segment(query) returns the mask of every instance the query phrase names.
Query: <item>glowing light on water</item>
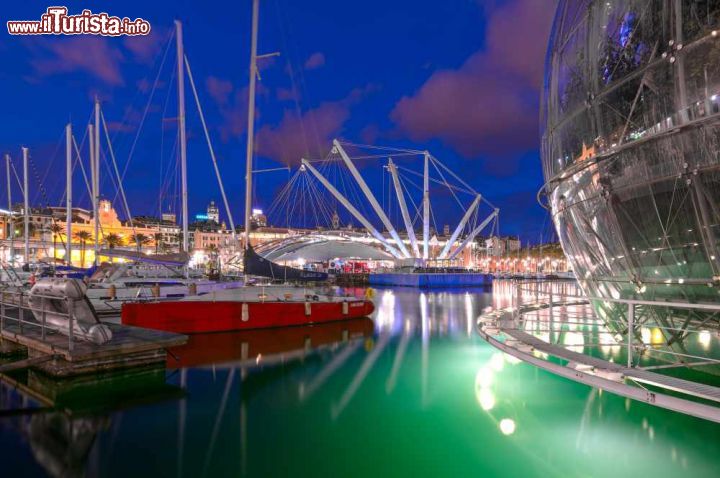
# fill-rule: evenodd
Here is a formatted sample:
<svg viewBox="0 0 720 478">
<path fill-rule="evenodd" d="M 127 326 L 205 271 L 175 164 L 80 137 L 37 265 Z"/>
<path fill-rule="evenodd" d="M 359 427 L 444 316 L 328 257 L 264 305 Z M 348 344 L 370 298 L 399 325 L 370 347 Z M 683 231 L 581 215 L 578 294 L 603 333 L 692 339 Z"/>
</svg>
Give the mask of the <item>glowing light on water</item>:
<svg viewBox="0 0 720 478">
<path fill-rule="evenodd" d="M 699 332 L 698 337 L 698 341 L 703 348 L 707 350 L 709 348 L 712 338 L 711 333 L 707 330 L 703 330 Z"/>
<path fill-rule="evenodd" d="M 516 425 L 514 420 L 509 418 L 504 418 L 499 422 L 499 427 L 501 431 L 504 435 L 510 435 L 514 433 L 516 429 Z"/>
<path fill-rule="evenodd" d="M 489 367 L 484 367 L 477 371 L 475 382 L 476 382 L 476 387 L 482 388 L 486 388 L 491 386 L 493 381 L 493 372 Z"/>
<path fill-rule="evenodd" d="M 503 370 L 504 364 L 504 358 L 502 352 L 494 352 L 491 358 L 490 366 L 495 372 L 499 372 Z"/>
<path fill-rule="evenodd" d="M 509 364 L 514 365 L 521 363 L 521 360 L 516 357 L 509 354 L 505 354 L 505 359 Z"/>
<path fill-rule="evenodd" d="M 490 389 L 486 388 L 480 388 L 476 390 L 476 397 L 479 404 L 483 411 L 488 411 L 492 410 L 495 407 L 496 401 L 494 393 Z"/>
</svg>

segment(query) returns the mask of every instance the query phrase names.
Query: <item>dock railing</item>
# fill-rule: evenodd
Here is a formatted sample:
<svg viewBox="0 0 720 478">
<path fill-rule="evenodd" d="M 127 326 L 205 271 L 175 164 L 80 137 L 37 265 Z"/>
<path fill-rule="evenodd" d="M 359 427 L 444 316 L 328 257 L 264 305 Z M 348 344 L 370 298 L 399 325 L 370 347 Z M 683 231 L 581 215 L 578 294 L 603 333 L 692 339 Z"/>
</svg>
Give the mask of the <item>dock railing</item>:
<svg viewBox="0 0 720 478">
<path fill-rule="evenodd" d="M 76 339 L 74 335 L 76 322 L 74 311 L 76 299 L 45 295 L 36 293 L 32 294 L 34 298 L 66 302 L 66 312 L 46 309 L 44 300 L 40 300 L 41 308 L 33 307 L 29 300 L 29 290 L 5 288 L 0 290 L 0 337 L 4 337 L 9 325 L 16 324 L 20 335 L 24 334 L 26 327 L 39 328 L 41 341 L 46 341 L 47 335 L 61 333 L 58 326 L 52 324 L 48 325 L 47 318 L 49 312 L 55 317 L 66 318 L 68 322 L 68 350 L 72 352 Z M 40 320 L 37 319 L 35 312 L 39 314 Z M 10 314 L 15 313 L 16 317 Z"/>
<path fill-rule="evenodd" d="M 608 305 L 615 304 L 617 313 L 615 317 L 598 317 L 593 308 L 589 307 L 590 318 L 604 323 L 617 343 L 602 345 L 623 347 L 627 356 L 627 368 L 635 367 L 640 355 L 644 353 L 662 355 L 657 360 L 664 361 L 668 356 L 675 359 L 675 364 L 647 366 L 643 369 L 720 364 L 720 359 L 705 355 L 689 353 L 681 347 L 683 351 L 679 351 L 673 346 L 682 343 L 691 335 L 702 336 L 704 341 L 709 344 L 713 339 L 713 328 L 716 338 L 720 340 L 720 303 L 696 303 L 677 301 L 660 301 L 635 298 L 591 297 L 585 296 L 577 283 L 573 281 L 518 280 L 513 282 L 511 301 L 514 319 L 518 319 L 525 313 L 546 309 L 549 332 L 557 325 L 555 319 L 560 313 L 567 319 L 560 324 L 579 317 L 571 317 L 567 310 L 568 306 L 591 305 L 595 301 Z M 653 319 L 646 311 L 650 308 L 667 311 L 671 309 L 697 312 L 706 314 L 693 322 L 687 319 L 678 325 L 671 321 L 664 323 Z M 641 328 L 647 326 L 659 330 L 662 338 L 657 335 L 648 344 L 642 336 Z"/>
</svg>

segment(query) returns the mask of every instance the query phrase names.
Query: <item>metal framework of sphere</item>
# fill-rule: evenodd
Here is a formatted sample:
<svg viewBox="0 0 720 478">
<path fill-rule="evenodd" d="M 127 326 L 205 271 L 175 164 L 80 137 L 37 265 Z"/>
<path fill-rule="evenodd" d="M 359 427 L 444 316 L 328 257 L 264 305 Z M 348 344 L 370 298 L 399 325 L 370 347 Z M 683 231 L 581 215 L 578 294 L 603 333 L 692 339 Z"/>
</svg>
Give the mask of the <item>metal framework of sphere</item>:
<svg viewBox="0 0 720 478">
<path fill-rule="evenodd" d="M 591 297 L 644 299 L 649 301 L 716 302 L 720 301 L 720 156 L 720 0 L 560 0 L 548 50 L 542 114 L 544 189 L 563 248 L 574 267 L 579 282 L 585 293 Z M 712 313 L 648 306 L 639 311 L 640 324 L 661 324 L 664 344 L 684 348 L 683 339 L 690 328 L 717 329 L 719 317 Z M 595 301 L 596 313 L 618 332 L 626 331 L 625 307 L 605 301 Z"/>
</svg>

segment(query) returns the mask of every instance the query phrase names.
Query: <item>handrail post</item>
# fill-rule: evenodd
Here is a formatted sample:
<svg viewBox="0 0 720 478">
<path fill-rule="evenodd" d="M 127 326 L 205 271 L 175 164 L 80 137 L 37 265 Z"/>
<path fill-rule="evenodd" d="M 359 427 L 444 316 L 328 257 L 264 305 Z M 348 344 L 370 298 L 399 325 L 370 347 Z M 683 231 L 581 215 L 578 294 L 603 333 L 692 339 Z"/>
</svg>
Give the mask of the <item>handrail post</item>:
<svg viewBox="0 0 720 478">
<path fill-rule="evenodd" d="M 45 301 L 41 300 L 41 320 L 42 324 L 41 329 L 41 336 L 43 341 L 45 341 L 46 337 L 46 318 L 45 305 Z"/>
<path fill-rule="evenodd" d="M 19 330 L 22 335 L 23 332 L 24 315 L 23 300 L 23 295 L 24 294 L 20 293 L 20 297 L 18 309 Z"/>
<path fill-rule="evenodd" d="M 549 289 L 549 305 L 548 310 L 549 332 L 549 342 L 552 344 L 554 340 L 554 300 L 552 284 L 550 284 Z"/>
<path fill-rule="evenodd" d="M 627 347 L 628 349 L 627 353 L 628 357 L 627 362 L 627 367 L 632 369 L 633 363 L 632 338 L 634 331 L 634 305 L 632 302 L 628 304 L 628 328 Z"/>
<path fill-rule="evenodd" d="M 69 343 L 68 347 L 69 351 L 73 350 L 74 326 L 74 300 L 70 298 L 67 298 L 68 306 L 69 331 L 68 338 L 69 336 Z"/>
</svg>

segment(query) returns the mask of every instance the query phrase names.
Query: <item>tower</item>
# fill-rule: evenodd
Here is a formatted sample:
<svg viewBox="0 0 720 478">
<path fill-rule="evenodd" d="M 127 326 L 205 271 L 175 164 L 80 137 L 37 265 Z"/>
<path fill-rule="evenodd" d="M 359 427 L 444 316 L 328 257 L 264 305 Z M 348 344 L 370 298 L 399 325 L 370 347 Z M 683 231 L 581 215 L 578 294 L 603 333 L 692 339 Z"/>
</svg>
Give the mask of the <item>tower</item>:
<svg viewBox="0 0 720 478">
<path fill-rule="evenodd" d="M 218 224 L 220 223 L 219 216 L 219 210 L 214 201 L 211 201 L 207 208 L 207 220 Z"/>
</svg>

